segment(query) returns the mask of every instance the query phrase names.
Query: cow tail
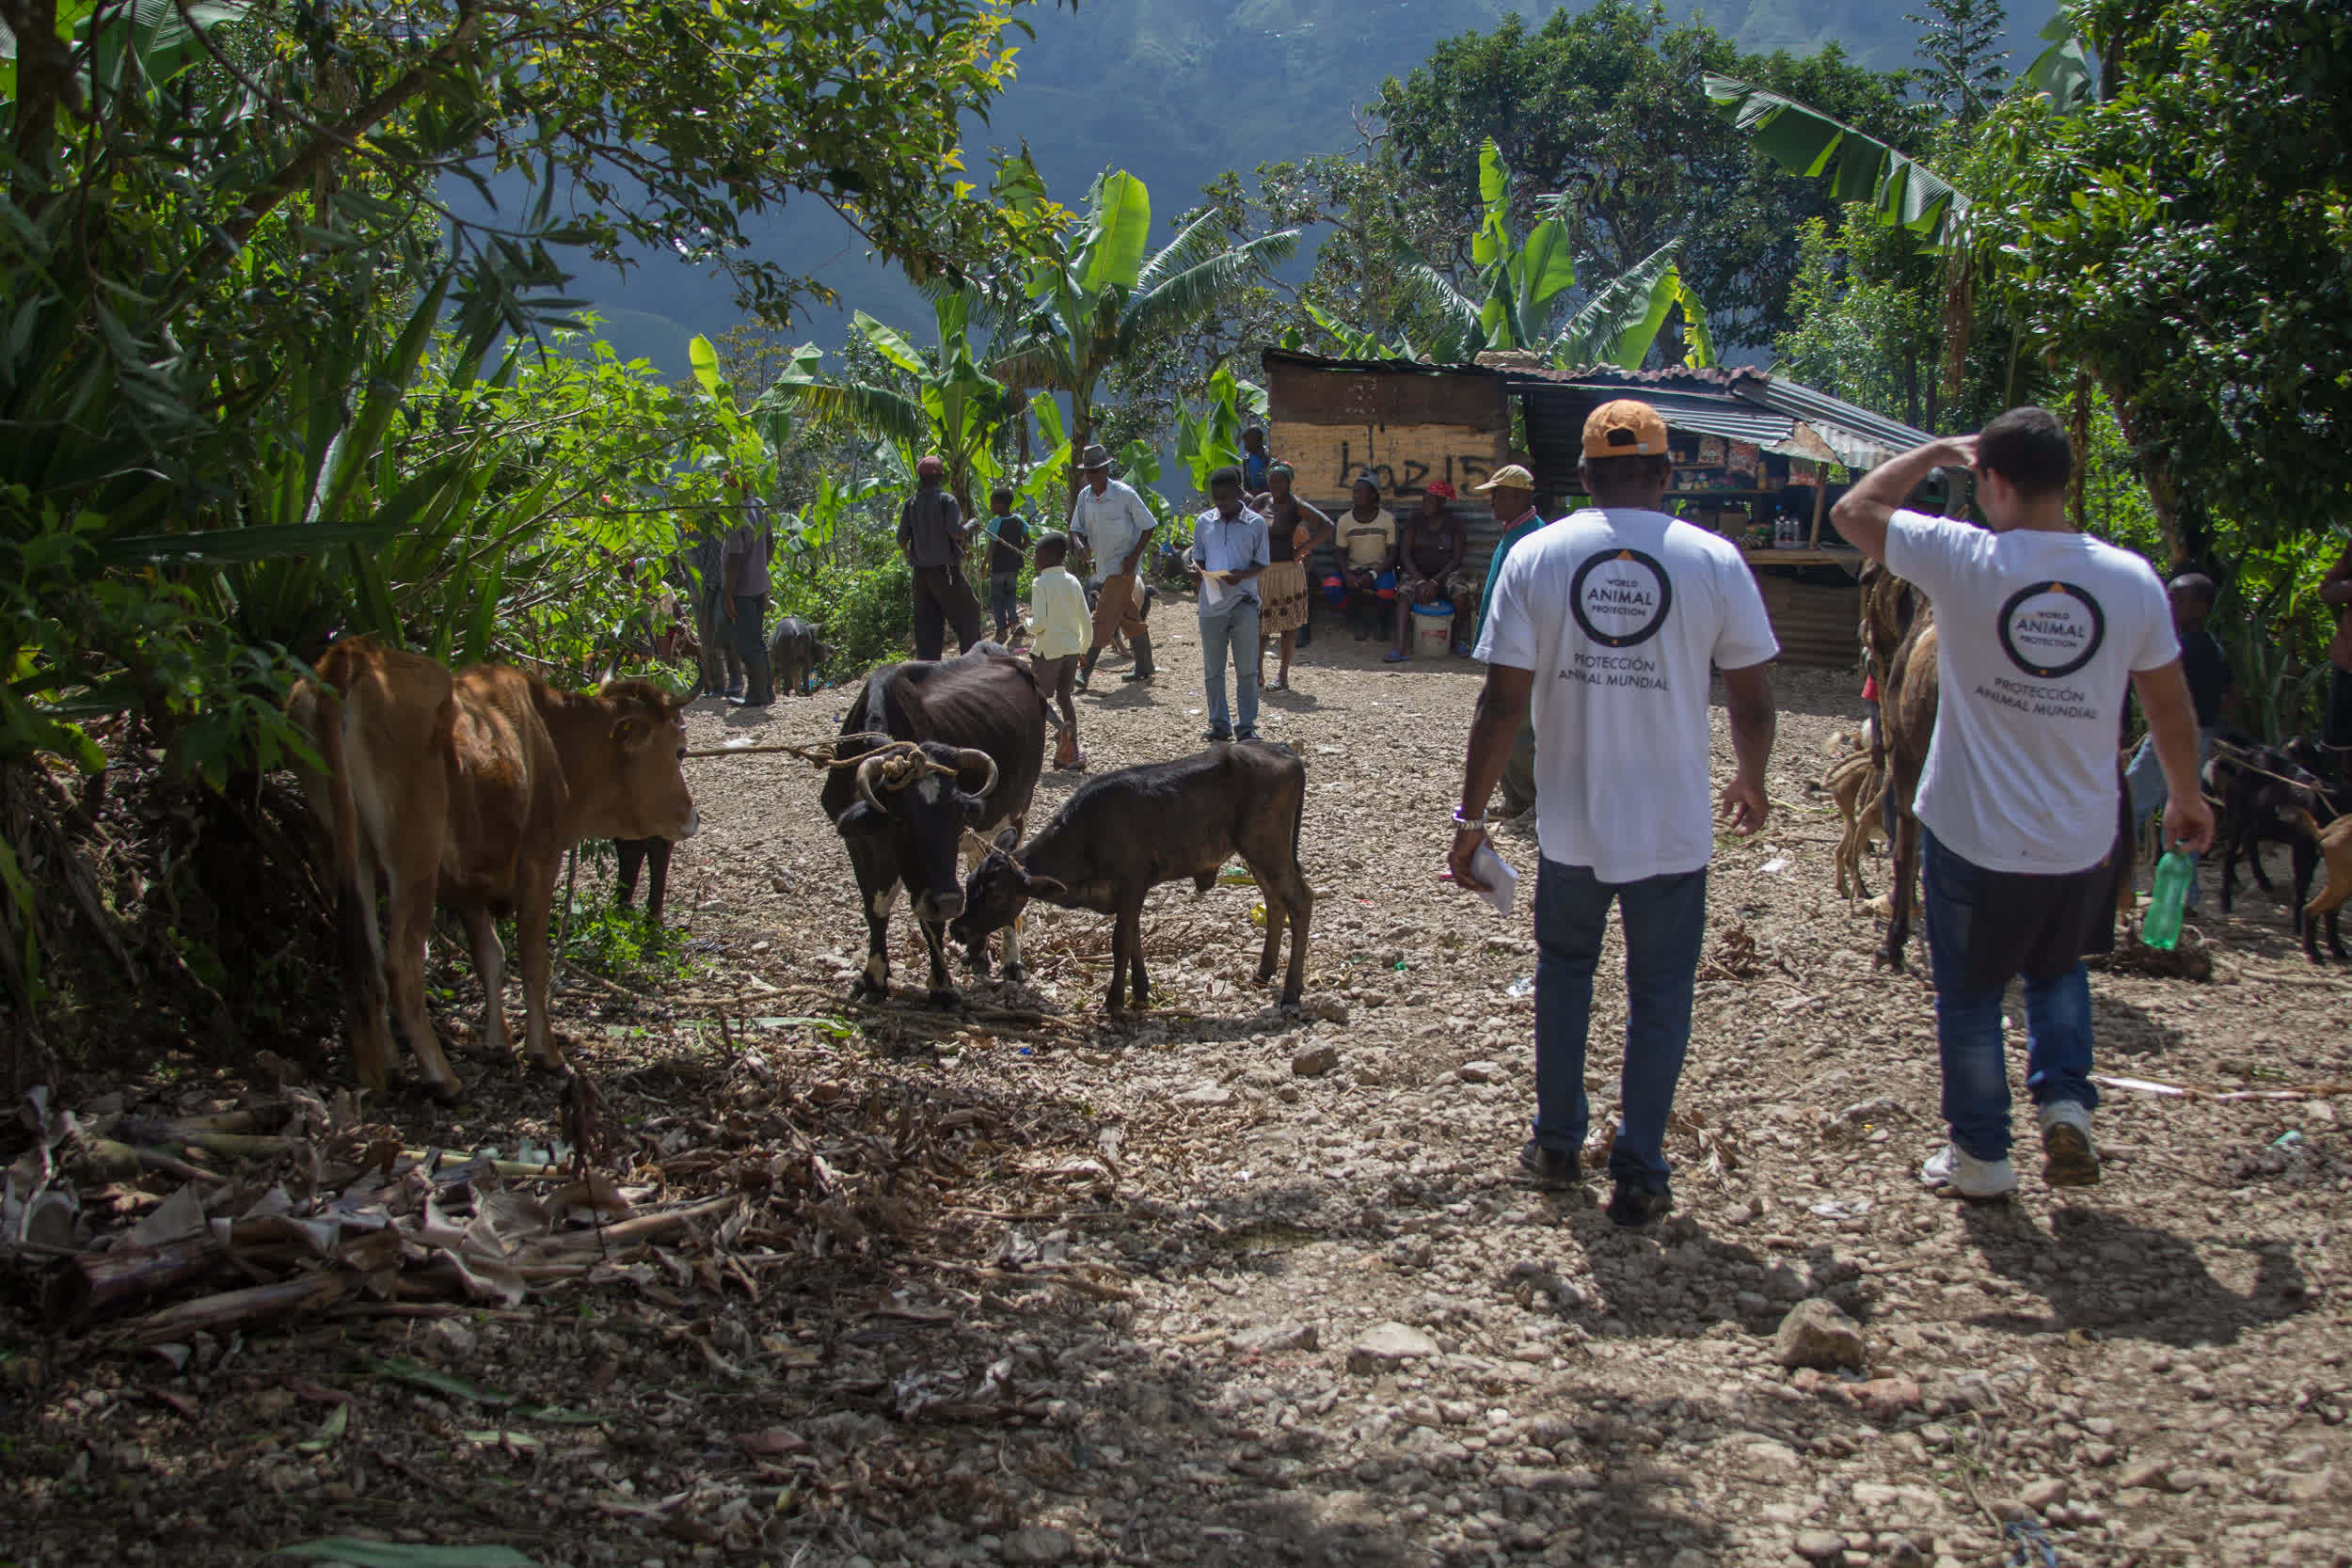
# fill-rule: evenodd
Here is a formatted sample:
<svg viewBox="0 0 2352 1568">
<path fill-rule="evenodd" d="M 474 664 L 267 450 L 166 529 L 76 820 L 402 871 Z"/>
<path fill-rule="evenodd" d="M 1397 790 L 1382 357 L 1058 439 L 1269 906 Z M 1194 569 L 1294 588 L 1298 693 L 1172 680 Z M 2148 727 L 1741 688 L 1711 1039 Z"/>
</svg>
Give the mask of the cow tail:
<svg viewBox="0 0 2352 1568">
<path fill-rule="evenodd" d="M 336 926 L 339 960 L 352 997 L 355 1018 L 376 1018 L 388 1001 L 381 957 L 369 940 L 365 902 L 375 894 L 365 868 L 356 795 L 350 775 L 345 730 L 352 710 L 345 700 L 322 684 L 315 703 L 312 731 L 326 770 L 326 784 L 330 802 L 329 826 L 336 891 Z"/>
</svg>

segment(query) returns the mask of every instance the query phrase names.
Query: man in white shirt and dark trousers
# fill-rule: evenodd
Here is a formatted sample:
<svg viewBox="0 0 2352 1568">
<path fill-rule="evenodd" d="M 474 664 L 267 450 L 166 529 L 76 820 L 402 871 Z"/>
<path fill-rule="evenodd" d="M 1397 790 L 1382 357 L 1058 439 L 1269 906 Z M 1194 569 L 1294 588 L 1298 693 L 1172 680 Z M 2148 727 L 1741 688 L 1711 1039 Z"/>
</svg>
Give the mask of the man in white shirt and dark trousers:
<svg viewBox="0 0 2352 1568">
<path fill-rule="evenodd" d="M 1606 1212 L 1618 1226 L 1642 1226 L 1672 1208 L 1663 1138 L 1689 1038 L 1695 974 L 1706 932 L 1706 873 L 1714 842 L 1709 801 L 1709 666 L 1722 670 L 1737 770 L 1720 799 L 1734 833 L 1757 832 L 1769 813 L 1764 778 L 1776 723 L 1766 665 L 1779 651 L 1755 579 L 1732 544 L 1659 510 L 1672 475 L 1665 423 L 1651 405 L 1626 399 L 1598 407 L 1584 424 L 1581 475 L 1594 503 L 1522 538 L 1496 576 L 1475 656 L 1489 667 L 1471 729 L 1450 864 L 1457 886 L 1485 892 L 1474 860 L 1486 844 L 1486 804 L 1532 707 L 1541 859 L 1536 886 L 1536 1117 L 1519 1168 L 1545 1188 L 1576 1189 L 1590 1116 L 1583 1075 L 1593 984 L 1612 903 L 1620 905 L 1626 943 L 1628 1015 L 1620 1130 L 1607 1158 L 1614 1186 Z"/>
<path fill-rule="evenodd" d="M 1841 535 L 1926 594 L 1934 606 L 1940 697 L 1936 723 L 1914 805 L 1924 831 L 1924 911 L 1934 977 L 1947 1145 L 1922 1167 L 1925 1183 L 1973 1200 L 2002 1199 L 2015 1191 L 2002 1001 L 2010 978 L 2024 975 L 2027 1035 L 2026 1085 L 2039 1109 L 2046 1183 L 2060 1187 L 2095 1183 L 2101 1169 L 2091 1132 L 2092 1019 L 2083 955 L 2111 948 L 2116 878 L 2129 866 L 2119 853 L 2118 735 L 2127 685 L 2137 689 L 2167 782 L 2165 842 L 2195 851 L 2209 847 L 2215 824 L 2198 785 L 2196 720 L 2164 588 L 2146 561 L 2074 531 L 2064 505 L 2073 455 L 2062 423 L 2049 410 L 2026 406 L 1999 415 L 1979 436 L 1935 440 L 1870 472 L 1834 510 Z M 1904 499 L 1937 467 L 1973 467 L 1985 526 L 1901 510 Z"/>
<path fill-rule="evenodd" d="M 1239 467 L 1224 467 L 1211 474 L 1209 488 L 1215 507 L 1198 517 L 1188 562 L 1199 583 L 1199 619 L 1209 721 L 1203 738 L 1211 742 L 1255 738 L 1258 694 L 1256 680 L 1261 648 L 1259 578 L 1272 559 L 1265 517 L 1245 506 L 1243 476 Z M 1224 668 L 1230 656 L 1238 690 L 1239 726 L 1232 725 L 1227 702 Z"/>
</svg>

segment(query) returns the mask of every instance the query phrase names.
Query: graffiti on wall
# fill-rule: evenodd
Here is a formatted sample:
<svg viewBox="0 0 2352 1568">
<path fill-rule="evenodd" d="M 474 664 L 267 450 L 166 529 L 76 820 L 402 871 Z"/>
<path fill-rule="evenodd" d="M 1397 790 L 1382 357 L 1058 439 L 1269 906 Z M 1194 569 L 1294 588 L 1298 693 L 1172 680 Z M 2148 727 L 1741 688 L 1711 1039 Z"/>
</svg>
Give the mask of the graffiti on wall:
<svg viewBox="0 0 2352 1568">
<path fill-rule="evenodd" d="M 1323 499 L 1344 501 L 1356 474 L 1369 469 L 1386 498 L 1398 503 L 1414 504 L 1429 484 L 1443 480 L 1466 497 L 1508 460 L 1502 436 L 1453 425 L 1316 427 L 1294 421 L 1277 426 L 1271 435 L 1275 456 L 1294 466 L 1301 493 Z"/>
</svg>

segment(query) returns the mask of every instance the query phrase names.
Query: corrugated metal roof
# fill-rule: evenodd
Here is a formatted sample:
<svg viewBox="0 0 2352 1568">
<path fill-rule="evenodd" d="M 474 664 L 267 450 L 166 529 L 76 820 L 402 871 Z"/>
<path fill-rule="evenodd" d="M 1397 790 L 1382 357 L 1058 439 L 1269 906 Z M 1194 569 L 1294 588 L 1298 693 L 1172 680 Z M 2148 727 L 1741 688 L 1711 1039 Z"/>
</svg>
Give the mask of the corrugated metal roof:
<svg viewBox="0 0 2352 1568">
<path fill-rule="evenodd" d="M 1748 367 L 1694 369 L 1681 366 L 1630 372 L 1606 365 L 1563 370 L 1524 353 L 1485 353 L 1473 365 L 1436 365 L 1405 359 L 1347 360 L 1269 348 L 1262 357 L 1266 365 L 1282 362 L 1311 368 L 1389 374 L 1500 375 L 1514 391 L 1570 391 L 1599 398 L 1631 394 L 1655 404 L 1672 427 L 1749 441 L 1784 455 L 1835 460 L 1856 468 L 1869 468 L 1931 438 L 1929 434 L 1796 382 Z"/>
<path fill-rule="evenodd" d="M 1766 377 L 1733 388 L 1736 396 L 1801 420 L 1850 467 L 1870 468 L 1931 439 L 1931 435 L 1793 381 Z"/>
</svg>

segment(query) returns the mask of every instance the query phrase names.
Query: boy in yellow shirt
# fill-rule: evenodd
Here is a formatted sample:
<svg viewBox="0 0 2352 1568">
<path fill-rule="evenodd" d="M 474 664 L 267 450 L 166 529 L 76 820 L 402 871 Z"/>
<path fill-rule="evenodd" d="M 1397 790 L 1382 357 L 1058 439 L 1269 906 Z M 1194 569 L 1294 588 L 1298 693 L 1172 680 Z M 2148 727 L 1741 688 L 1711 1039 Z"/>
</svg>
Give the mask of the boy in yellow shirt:
<svg viewBox="0 0 2352 1568">
<path fill-rule="evenodd" d="M 1077 720 L 1073 694 L 1081 658 L 1088 646 L 1092 623 L 1083 586 L 1064 566 L 1069 547 L 1068 534 L 1051 531 L 1039 538 L 1035 555 L 1038 567 L 1032 589 L 1031 644 L 1032 665 L 1040 692 L 1059 709 L 1054 769 L 1084 770 L 1087 762 L 1077 745 Z"/>
</svg>

